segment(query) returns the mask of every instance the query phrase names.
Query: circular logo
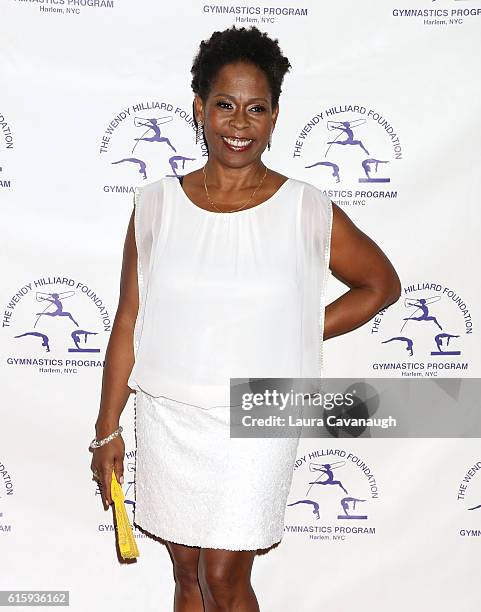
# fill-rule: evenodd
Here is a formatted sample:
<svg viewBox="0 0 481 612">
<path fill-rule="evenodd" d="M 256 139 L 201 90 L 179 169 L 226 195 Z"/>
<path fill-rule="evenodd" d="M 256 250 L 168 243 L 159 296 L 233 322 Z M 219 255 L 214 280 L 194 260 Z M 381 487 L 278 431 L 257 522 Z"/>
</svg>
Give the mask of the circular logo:
<svg viewBox="0 0 481 612">
<path fill-rule="evenodd" d="M 12 187 L 12 180 L 8 164 L 9 159 L 14 150 L 14 138 L 12 130 L 5 116 L 0 111 L 0 126 L 1 130 L 0 145 L 0 190 L 9 189 Z"/>
<path fill-rule="evenodd" d="M 320 540 L 337 541 L 360 535 L 375 535 L 376 529 L 370 520 L 373 509 L 379 499 L 379 488 L 371 466 L 356 454 L 343 449 L 324 449 L 312 449 L 296 459 L 290 494 L 286 509 L 285 526 L 286 533 L 311 540 Z"/>
<path fill-rule="evenodd" d="M 34 279 L 17 288 L 4 308 L 3 332 L 9 336 L 9 354 L 6 358 L 6 363 L 14 367 L 34 366 L 41 373 L 60 374 L 75 374 L 82 368 L 103 367 L 104 345 L 111 330 L 111 313 L 104 301 L 95 289 L 86 282 L 71 278 L 52 275 Z"/>
<path fill-rule="evenodd" d="M 111 193 L 133 192 L 135 186 L 150 182 L 164 176 L 178 177 L 189 172 L 189 168 L 207 154 L 207 148 L 203 139 L 197 146 L 195 142 L 195 125 L 193 112 L 166 101 L 150 101 L 137 104 L 124 108 L 112 118 L 100 140 L 100 155 L 108 164 L 103 173 L 109 182 L 103 185 L 104 192 Z"/>
<path fill-rule="evenodd" d="M 0 530 L 0 534 L 5 533 L 11 533 L 12 529 L 12 525 L 8 521 L 8 516 L 7 512 L 9 500 L 13 497 L 15 491 L 11 476 L 4 462 L 0 458 Z"/>
<path fill-rule="evenodd" d="M 458 486 L 457 495 L 457 500 L 463 509 L 462 520 L 462 524 L 459 528 L 458 532 L 461 537 L 476 538 L 481 536 L 481 460 L 473 462 L 466 470 L 461 481 Z"/>
<path fill-rule="evenodd" d="M 403 297 L 394 304 L 378 313 L 371 321 L 370 335 L 378 341 L 378 345 L 373 350 L 377 355 L 371 366 L 374 371 L 385 370 L 405 376 L 444 376 L 448 370 L 456 371 L 456 375 L 468 370 L 468 360 L 463 357 L 463 349 L 466 343 L 466 338 L 473 334 L 473 323 L 470 311 L 465 301 L 454 288 L 431 282 L 411 284 L 403 288 Z"/>
<path fill-rule="evenodd" d="M 396 175 L 396 166 L 402 158 L 402 150 L 400 138 L 390 119 L 377 110 L 363 106 L 346 104 L 318 110 L 299 131 L 293 147 L 293 156 L 301 165 L 307 180 L 312 183 L 318 183 L 327 188 L 329 196 L 341 198 L 338 204 L 365 205 L 371 198 L 390 200 L 397 198 L 397 191 L 391 184 Z"/>
</svg>

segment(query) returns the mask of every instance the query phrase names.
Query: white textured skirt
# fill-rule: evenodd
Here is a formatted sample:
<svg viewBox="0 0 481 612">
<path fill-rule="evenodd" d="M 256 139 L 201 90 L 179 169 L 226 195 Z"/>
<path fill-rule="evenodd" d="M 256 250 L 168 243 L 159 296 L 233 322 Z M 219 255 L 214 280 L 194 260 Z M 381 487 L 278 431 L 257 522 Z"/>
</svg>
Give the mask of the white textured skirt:
<svg viewBox="0 0 481 612">
<path fill-rule="evenodd" d="M 145 531 L 164 540 L 185 545 L 232 550 L 254 550 L 268 548 L 283 538 L 286 503 L 291 485 L 299 438 L 230 438 L 230 409 L 224 406 L 206 409 L 163 397 L 154 397 L 142 391 L 137 391 L 135 404 L 136 452 L 135 502 L 134 523 Z"/>
</svg>

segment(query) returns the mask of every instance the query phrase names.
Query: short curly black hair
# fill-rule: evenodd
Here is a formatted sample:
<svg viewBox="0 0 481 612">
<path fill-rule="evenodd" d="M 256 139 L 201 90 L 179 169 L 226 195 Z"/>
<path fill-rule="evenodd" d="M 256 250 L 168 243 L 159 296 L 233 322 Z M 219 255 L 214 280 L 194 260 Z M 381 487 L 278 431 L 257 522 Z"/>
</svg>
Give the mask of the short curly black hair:
<svg viewBox="0 0 481 612">
<path fill-rule="evenodd" d="M 239 61 L 244 61 L 255 65 L 265 73 L 270 86 L 272 108 L 276 107 L 278 103 L 284 76 L 291 67 L 289 60 L 282 53 L 279 47 L 277 39 L 272 39 L 253 25 L 247 29 L 243 27 L 239 28 L 234 26 L 223 31 L 215 31 L 208 40 L 202 41 L 198 52 L 194 59 L 191 71 L 193 76 L 191 86 L 194 93 L 199 95 L 204 102 L 207 98 L 211 87 L 220 69 L 225 65 Z"/>
</svg>

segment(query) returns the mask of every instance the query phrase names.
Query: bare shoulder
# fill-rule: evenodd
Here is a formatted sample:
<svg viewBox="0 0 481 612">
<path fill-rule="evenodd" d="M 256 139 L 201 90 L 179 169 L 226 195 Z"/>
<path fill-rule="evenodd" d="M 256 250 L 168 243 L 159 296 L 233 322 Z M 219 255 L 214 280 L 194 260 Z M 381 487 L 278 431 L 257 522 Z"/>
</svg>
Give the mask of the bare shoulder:
<svg viewBox="0 0 481 612">
<path fill-rule="evenodd" d="M 270 178 L 270 185 L 277 188 L 279 187 L 290 178 L 276 171 L 269 168 L 268 171 L 268 175 Z"/>
<path fill-rule="evenodd" d="M 184 188 L 192 186 L 192 187 L 197 188 L 203 185 L 203 175 L 202 168 L 198 169 L 183 175 L 183 184 Z"/>
</svg>

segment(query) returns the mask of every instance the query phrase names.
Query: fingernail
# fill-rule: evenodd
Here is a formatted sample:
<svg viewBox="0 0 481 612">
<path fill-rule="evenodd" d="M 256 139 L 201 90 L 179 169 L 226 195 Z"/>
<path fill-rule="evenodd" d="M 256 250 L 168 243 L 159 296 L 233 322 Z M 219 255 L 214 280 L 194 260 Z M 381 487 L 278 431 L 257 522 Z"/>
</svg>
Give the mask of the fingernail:
<svg viewBox="0 0 481 612">
<path fill-rule="evenodd" d="M 123 475 L 122 475 L 119 480 L 120 484 L 123 484 L 124 483 L 124 479 Z"/>
</svg>

